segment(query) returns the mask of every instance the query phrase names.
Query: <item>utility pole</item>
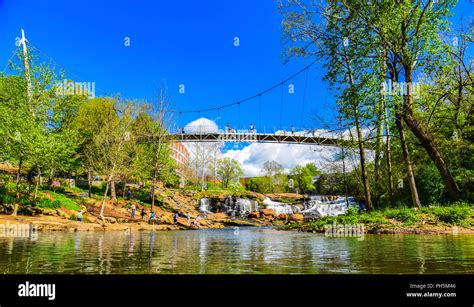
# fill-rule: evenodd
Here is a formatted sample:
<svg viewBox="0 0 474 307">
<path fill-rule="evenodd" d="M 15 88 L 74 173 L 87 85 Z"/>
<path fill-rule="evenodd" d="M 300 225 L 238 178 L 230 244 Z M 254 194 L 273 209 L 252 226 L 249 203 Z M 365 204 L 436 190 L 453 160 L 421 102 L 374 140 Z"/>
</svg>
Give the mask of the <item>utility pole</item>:
<svg viewBox="0 0 474 307">
<path fill-rule="evenodd" d="M 27 81 L 27 94 L 29 102 L 31 102 L 31 98 L 32 94 L 31 93 L 32 87 L 31 82 L 30 69 L 28 59 L 28 55 L 26 43 L 26 39 L 25 34 L 23 29 L 21 29 L 22 36 L 21 41 L 23 52 L 24 59 L 25 73 Z"/>
</svg>

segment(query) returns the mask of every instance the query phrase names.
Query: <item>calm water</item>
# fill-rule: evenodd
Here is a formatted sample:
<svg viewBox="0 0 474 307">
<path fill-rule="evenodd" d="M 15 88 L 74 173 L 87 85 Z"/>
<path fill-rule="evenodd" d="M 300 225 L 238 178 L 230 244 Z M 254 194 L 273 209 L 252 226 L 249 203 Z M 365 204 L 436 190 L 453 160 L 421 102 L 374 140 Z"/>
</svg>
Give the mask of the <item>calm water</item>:
<svg viewBox="0 0 474 307">
<path fill-rule="evenodd" d="M 0 237 L 0 272 L 8 274 L 17 273 L 75 273 L 98 273 L 102 274 L 125 273 L 135 274 L 142 273 L 160 274 L 165 273 L 235 274 L 246 273 L 266 274 L 281 273 L 309 273 L 316 274 L 339 273 L 366 273 L 370 274 L 405 273 L 474 273 L 474 235 L 366 235 L 361 242 L 356 238 L 328 238 L 320 234 L 279 231 L 267 228 L 240 228 L 238 232 L 232 229 L 188 231 L 146 232 L 69 233 L 57 232 L 39 233 L 37 239 Z"/>
</svg>

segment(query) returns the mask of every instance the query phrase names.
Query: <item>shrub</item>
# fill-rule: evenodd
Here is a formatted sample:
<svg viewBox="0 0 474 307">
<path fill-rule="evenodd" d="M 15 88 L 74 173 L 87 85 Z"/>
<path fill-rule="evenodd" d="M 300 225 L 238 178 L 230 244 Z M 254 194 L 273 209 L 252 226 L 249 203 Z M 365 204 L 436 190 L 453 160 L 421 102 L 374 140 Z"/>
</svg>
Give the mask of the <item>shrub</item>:
<svg viewBox="0 0 474 307">
<path fill-rule="evenodd" d="M 386 224 L 387 222 L 384 216 L 381 212 L 368 212 L 370 213 L 365 213 L 361 214 L 359 218 L 359 222 L 366 224 Z"/>
<path fill-rule="evenodd" d="M 433 213 L 439 221 L 450 224 L 457 225 L 463 225 L 470 224 L 469 219 L 472 213 L 472 209 L 468 206 L 462 205 L 451 205 L 453 206 L 439 207 L 433 209 Z"/>
<path fill-rule="evenodd" d="M 14 203 L 15 199 L 13 196 L 6 194 L 0 194 L 0 204 L 10 204 Z"/>
<path fill-rule="evenodd" d="M 344 224 L 355 224 L 359 223 L 359 216 L 357 213 L 357 211 L 348 210 L 348 213 L 346 214 L 337 216 L 336 221 L 337 219 L 337 223 Z M 350 209 L 352 209 L 351 207 Z"/>
<path fill-rule="evenodd" d="M 391 218 L 404 223 L 407 224 L 412 224 L 420 220 L 419 216 L 416 212 L 411 209 L 405 208 L 401 208 L 403 209 L 390 209 L 385 211 L 385 215 L 389 218 Z"/>
</svg>

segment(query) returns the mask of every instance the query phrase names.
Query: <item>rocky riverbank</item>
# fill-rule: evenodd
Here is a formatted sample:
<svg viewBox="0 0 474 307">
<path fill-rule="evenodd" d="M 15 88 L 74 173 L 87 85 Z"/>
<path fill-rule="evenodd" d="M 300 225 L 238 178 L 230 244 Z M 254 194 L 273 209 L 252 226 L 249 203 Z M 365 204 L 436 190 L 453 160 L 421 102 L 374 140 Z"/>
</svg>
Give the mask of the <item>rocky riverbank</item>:
<svg viewBox="0 0 474 307">
<path fill-rule="evenodd" d="M 35 207 L 27 211 L 29 215 L 20 215 L 16 216 L 6 215 L 0 215 L 0 225 L 7 225 L 25 224 L 32 225 L 39 231 L 87 231 L 152 230 L 162 231 L 167 230 L 176 230 L 231 227 L 240 226 L 265 226 L 270 225 L 269 221 L 264 219 L 232 218 L 223 213 L 200 213 L 198 206 L 200 194 L 194 191 L 162 188 L 156 191 L 157 203 L 153 209 L 156 216 L 156 223 L 152 224 L 148 223 L 151 210 L 150 206 L 133 199 L 129 200 L 125 199 L 107 200 L 104 210 L 104 220 L 99 218 L 100 214 L 101 201 L 96 197 L 85 197 L 84 193 L 67 190 L 60 194 L 77 204 L 77 208 L 73 209 L 63 206 L 56 208 L 47 208 Z M 190 227 L 187 217 L 188 213 L 192 223 L 198 215 L 202 216 L 197 227 Z M 55 193 L 44 191 L 41 195 L 55 202 Z M 147 213 L 145 220 L 141 222 L 140 211 L 144 207 Z M 77 213 L 80 209 L 83 213 L 83 222 L 77 221 Z M 136 208 L 135 218 L 131 219 L 131 208 L 133 204 Z M 176 224 L 173 219 L 175 213 L 179 215 Z"/>
<path fill-rule="evenodd" d="M 36 231 L 68 231 L 72 232 L 81 231 L 119 231 L 134 230 L 138 231 L 153 230 L 157 231 L 176 230 L 182 230 L 191 229 L 185 218 L 179 218 L 177 224 L 169 223 L 151 224 L 147 222 L 143 222 L 138 219 L 130 222 L 111 222 L 99 220 L 95 222 L 82 222 L 71 220 L 58 216 L 22 216 L 0 215 L 0 225 L 3 225 L 3 230 L 7 231 L 13 229 L 19 229 L 20 226 L 25 227 L 25 225 L 30 226 Z M 212 228 L 219 228 L 239 226 L 264 226 L 265 224 L 256 222 L 234 219 L 212 217 L 208 220 L 201 220 L 199 223 L 199 229 Z"/>
</svg>

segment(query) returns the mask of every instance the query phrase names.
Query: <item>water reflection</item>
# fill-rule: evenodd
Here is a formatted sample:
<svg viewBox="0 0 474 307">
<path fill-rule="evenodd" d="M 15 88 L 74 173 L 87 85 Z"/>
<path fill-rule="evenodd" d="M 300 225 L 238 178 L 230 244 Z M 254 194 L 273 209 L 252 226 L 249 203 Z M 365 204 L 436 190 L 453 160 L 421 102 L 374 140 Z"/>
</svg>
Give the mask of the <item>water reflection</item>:
<svg viewBox="0 0 474 307">
<path fill-rule="evenodd" d="M 160 274 L 166 273 L 219 274 L 245 274 L 249 273 L 266 274 L 316 274 L 339 273 L 394 274 L 474 273 L 474 235 L 367 235 L 363 241 L 352 238 L 327 238 L 322 235 L 316 234 L 278 231 L 264 228 L 241 228 L 238 232 L 231 229 L 164 232 L 57 233 L 40 233 L 36 241 L 25 238 L 0 237 L 0 273 L 58 273 L 139 274 L 143 273 Z"/>
</svg>

